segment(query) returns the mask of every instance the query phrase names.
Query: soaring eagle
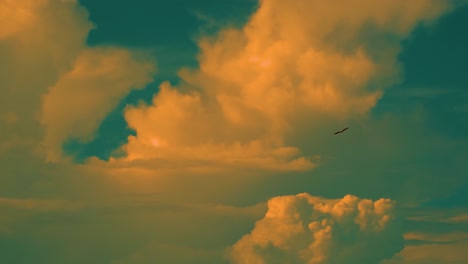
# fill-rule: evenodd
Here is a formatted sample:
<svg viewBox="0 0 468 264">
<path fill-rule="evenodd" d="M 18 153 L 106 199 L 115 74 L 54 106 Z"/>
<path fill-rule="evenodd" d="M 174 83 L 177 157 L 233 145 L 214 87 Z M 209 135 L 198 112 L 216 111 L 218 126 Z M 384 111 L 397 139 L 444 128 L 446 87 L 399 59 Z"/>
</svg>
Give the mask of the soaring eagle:
<svg viewBox="0 0 468 264">
<path fill-rule="evenodd" d="M 340 131 L 335 132 L 334 135 L 336 135 L 342 133 L 348 129 L 350 127 L 347 127 L 345 128 Z"/>
</svg>

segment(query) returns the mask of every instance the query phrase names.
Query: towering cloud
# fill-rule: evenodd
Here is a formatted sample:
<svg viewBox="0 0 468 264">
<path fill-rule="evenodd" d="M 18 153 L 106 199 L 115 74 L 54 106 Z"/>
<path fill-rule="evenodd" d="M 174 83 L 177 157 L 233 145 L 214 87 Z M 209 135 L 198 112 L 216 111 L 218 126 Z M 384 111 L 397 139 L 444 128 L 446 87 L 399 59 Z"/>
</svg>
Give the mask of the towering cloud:
<svg viewBox="0 0 468 264">
<path fill-rule="evenodd" d="M 398 56 L 401 41 L 420 23 L 429 23 L 450 9 L 451 1 L 427 0 L 361 0 L 330 1 L 322 0 L 262 0 L 243 28 L 225 28 L 216 34 L 199 39 L 199 68 L 181 70 L 179 83 L 163 82 L 150 103 L 128 106 L 123 113 L 128 126 L 137 131 L 120 150 L 127 154 L 106 161 L 92 158 L 79 165 L 63 160 L 62 146 L 69 139 L 90 140 L 105 117 L 131 89 L 144 89 L 157 70 L 148 55 L 123 47 L 88 47 L 85 39 L 93 26 L 79 0 L 0 0 L 0 196 L 0 246 L 5 262 L 86 263 L 111 263 L 119 258 L 124 263 L 181 263 L 195 261 L 202 263 L 222 263 L 222 249 L 228 246 L 227 259 L 235 264 L 305 263 L 312 264 L 378 263 L 399 253 L 391 262 L 427 263 L 427 256 L 441 263 L 459 263 L 466 259 L 463 249 L 467 246 L 465 233 L 442 235 L 424 232 L 431 224 L 420 222 L 421 229 L 405 235 L 408 240 L 425 241 L 424 245 L 403 247 L 402 233 L 395 212 L 395 202 L 388 199 L 370 200 L 348 195 L 341 199 L 326 199 L 305 194 L 275 197 L 268 201 L 268 212 L 263 216 L 264 203 L 249 209 L 221 205 L 254 204 L 273 194 L 312 187 L 326 193 L 361 193 L 366 196 L 385 194 L 407 203 L 447 192 L 464 178 L 465 156 L 454 153 L 466 140 L 447 142 L 418 129 L 420 117 L 400 120 L 400 116 L 369 123 L 338 139 L 332 135 L 327 139 L 317 136 L 330 123 L 344 123 L 353 118 L 365 116 L 389 86 L 401 80 Z M 322 150 L 328 161 L 336 152 L 335 162 L 317 174 L 302 174 L 298 177 L 257 177 L 262 174 L 309 170 L 315 167 Z M 466 213 L 451 218 L 458 226 L 441 225 L 441 231 L 466 228 Z M 38 144 L 45 147 L 48 160 L 59 164 L 46 164 L 30 150 Z M 56 251 L 56 241 L 61 241 L 60 252 Z M 385 188 L 368 188 L 379 184 Z"/>
<path fill-rule="evenodd" d="M 293 196 L 286 196 L 274 197 L 268 201 L 268 210 L 264 218 L 258 221 L 251 233 L 242 237 L 229 251 L 229 258 L 234 264 L 299 263 L 315 264 L 376 263 L 384 259 L 388 259 L 403 249 L 403 237 L 394 213 L 394 202 L 388 199 L 380 199 L 376 201 L 361 199 L 352 195 L 348 195 L 341 199 L 331 200 L 312 196 L 306 193 Z"/>
<path fill-rule="evenodd" d="M 231 157 L 235 161 L 247 156 L 252 161 L 267 157 L 271 164 L 286 164 L 282 167 L 310 169 L 313 163 L 303 156 L 300 167 L 294 161 L 301 154 L 297 146 L 288 147 L 286 143 L 287 137 L 304 128 L 309 129 L 314 124 L 349 118 L 358 115 L 365 115 L 382 95 L 384 88 L 400 80 L 397 58 L 401 41 L 418 23 L 432 21 L 448 9 L 449 3 L 429 0 L 415 1 L 383 1 L 377 5 L 372 1 L 347 1 L 339 4 L 325 1 L 294 0 L 290 1 L 271 0 L 259 2 L 259 7 L 242 29 L 227 28 L 213 36 L 201 38 L 198 43 L 201 50 L 198 69 L 184 69 L 179 72 L 183 82 L 176 87 L 163 82 L 160 92 L 154 96 L 153 103 L 127 109 L 125 116 L 129 126 L 136 130 L 138 136 L 129 138 L 129 142 L 124 148 L 130 159 L 160 156 L 168 158 L 170 153 L 191 153 L 184 156 L 192 157 L 197 153 L 207 159 Z M 298 153 L 285 160 L 270 153 Z M 302 125 L 303 120 L 312 125 Z"/>
</svg>

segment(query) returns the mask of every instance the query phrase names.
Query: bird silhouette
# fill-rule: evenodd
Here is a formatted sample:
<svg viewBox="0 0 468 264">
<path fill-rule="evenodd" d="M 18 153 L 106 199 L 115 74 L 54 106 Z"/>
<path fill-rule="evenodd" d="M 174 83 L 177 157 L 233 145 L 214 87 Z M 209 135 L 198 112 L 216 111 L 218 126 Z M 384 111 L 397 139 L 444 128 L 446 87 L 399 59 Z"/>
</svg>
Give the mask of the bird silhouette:
<svg viewBox="0 0 468 264">
<path fill-rule="evenodd" d="M 336 135 L 342 133 L 348 129 L 350 128 L 348 127 L 345 128 L 340 131 L 335 132 L 334 135 Z"/>
</svg>

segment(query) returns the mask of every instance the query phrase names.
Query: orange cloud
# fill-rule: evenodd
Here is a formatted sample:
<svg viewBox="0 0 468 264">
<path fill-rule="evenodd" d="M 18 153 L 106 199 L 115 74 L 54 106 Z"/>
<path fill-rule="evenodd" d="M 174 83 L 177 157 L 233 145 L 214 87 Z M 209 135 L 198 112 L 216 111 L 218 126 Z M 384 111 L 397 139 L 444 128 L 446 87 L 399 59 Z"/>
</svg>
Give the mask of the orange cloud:
<svg viewBox="0 0 468 264">
<path fill-rule="evenodd" d="M 92 26 L 86 10 L 74 0 L 28 0 L 22 1 L 0 0 L 0 22 L 4 22 L 0 30 L 0 54 L 2 58 L 0 69 L 0 78 L 2 82 L 1 98 L 7 98 L 0 106 L 0 116 L 4 116 L 3 112 L 17 120 L 15 130 L 7 128 L 7 141 L 30 141 L 32 136 L 38 142 L 41 135 L 37 120 L 45 127 L 45 135 L 41 145 L 46 149 L 48 161 L 57 161 L 61 155 L 61 145 L 66 139 L 73 138 L 85 141 L 90 139 L 101 121 L 131 89 L 144 87 L 147 83 L 152 81 L 152 76 L 155 72 L 154 62 L 144 59 L 145 55 L 126 49 L 111 47 L 87 48 L 85 41 L 88 33 Z M 36 116 L 40 110 L 40 117 Z"/>
<path fill-rule="evenodd" d="M 62 143 L 69 137 L 86 141 L 92 138 L 94 132 L 105 117 L 131 89 L 140 89 L 145 87 L 151 80 L 155 70 L 153 62 L 138 59 L 130 50 L 108 47 L 103 48 L 90 48 L 83 50 L 76 60 L 71 70 L 62 76 L 54 86 L 50 88 L 48 94 L 44 96 L 41 118 L 41 124 L 45 127 L 46 133 L 43 143 L 47 149 L 49 162 L 60 159 Z"/>
<path fill-rule="evenodd" d="M 381 264 L 431 264 L 442 263 L 453 264 L 464 263 L 468 258 L 468 254 L 465 249 L 468 247 L 468 233 L 459 229 L 460 231 L 448 233 L 437 234 L 413 232 L 410 232 L 404 235 L 406 240 L 416 240 L 421 243 L 418 245 L 408 245 L 397 255 L 393 259 L 385 261 Z"/>
<path fill-rule="evenodd" d="M 447 245 L 428 244 L 417 246 L 408 246 L 398 255 L 403 258 L 400 260 L 394 260 L 383 263 L 385 264 L 436 264 L 440 263 L 449 264 L 458 264 L 466 262 L 468 258 L 468 254 L 466 250 L 468 246 L 468 242 L 466 240 Z"/>
<path fill-rule="evenodd" d="M 0 207 L 7 208 L 22 210 L 29 210 L 42 212 L 63 211 L 69 210 L 73 211 L 78 210 L 83 207 L 79 202 L 63 200 L 41 199 L 22 199 L 8 198 L 0 197 Z"/>
<path fill-rule="evenodd" d="M 263 219 L 257 221 L 251 233 L 244 236 L 229 249 L 229 257 L 232 262 L 237 264 L 246 263 L 344 263 L 377 263 L 384 259 L 390 258 L 404 247 L 402 234 L 395 222 L 394 202 L 388 199 L 373 201 L 348 195 L 341 199 L 333 200 L 310 196 L 309 194 L 304 193 L 293 196 L 286 196 L 274 197 L 268 201 L 268 210 Z"/>
<path fill-rule="evenodd" d="M 468 229 L 467 231 L 468 218 L 466 213 L 467 207 L 459 207 L 457 208 L 427 208 L 423 209 L 419 208 L 407 208 L 406 217 L 413 226 L 408 232 L 403 235 L 408 242 L 404 249 L 390 260 L 385 261 L 381 264 L 429 264 L 444 263 L 453 264 L 464 263 L 468 258 L 468 254 L 466 250 L 468 243 Z M 414 240 L 418 243 L 409 243 Z"/>
<path fill-rule="evenodd" d="M 130 137 L 123 149 L 128 155 L 127 160 L 161 157 L 168 159 L 189 160 L 236 161 L 249 162 L 260 167 L 281 168 L 285 170 L 307 170 L 314 167 L 314 162 L 307 157 L 301 157 L 299 146 L 288 146 L 285 142 L 288 136 L 294 137 L 296 129 L 301 126 L 298 120 L 306 120 L 310 123 L 318 123 L 327 118 L 344 120 L 357 115 L 365 115 L 383 94 L 383 88 L 400 80 L 397 58 L 400 42 L 420 22 L 427 22 L 435 19 L 448 9 L 448 4 L 437 1 L 387 1 L 377 4 L 371 1 L 348 1 L 340 6 L 324 1 L 295 0 L 288 2 L 274 0 L 260 2 L 259 7 L 242 29 L 226 28 L 214 36 L 199 39 L 199 69 L 194 70 L 184 69 L 180 70 L 181 83 L 177 88 L 162 82 L 160 92 L 154 96 L 152 104 L 128 108 L 125 112 L 125 117 L 130 127 L 136 130 L 138 136 Z M 375 41 L 383 36 L 390 36 L 394 41 Z M 347 12 L 359 3 L 364 5 L 355 12 Z"/>
<path fill-rule="evenodd" d="M 0 116 L 9 115 L 11 121 L 13 116 L 16 121 L 13 126 L 9 126 L 2 130 L 4 133 L 0 141 L 10 142 L 15 141 L 39 141 L 41 136 L 40 127 L 37 121 L 37 114 L 41 106 L 41 96 L 46 93 L 48 88 L 56 82 L 60 75 L 67 71 L 79 53 L 85 45 L 86 36 L 93 25 L 88 19 L 88 12 L 74 1 L 40 0 L 26 0 L 22 1 L 6 0 L 0 0 L 0 55 L 1 59 L 0 64 Z"/>
<path fill-rule="evenodd" d="M 0 30 L 0 39 L 9 37 L 16 34 L 21 31 L 25 30 L 34 25 L 37 21 L 37 14 L 35 11 L 45 6 L 46 1 L 28 0 L 21 1 L 9 0 L 2 0 L 0 3 L 0 24 L 2 24 L 2 28 Z"/>
<path fill-rule="evenodd" d="M 129 161 L 137 159 L 162 159 L 176 161 L 190 161 L 213 162 L 215 166 L 226 165 L 226 168 L 233 166 L 248 167 L 271 170 L 281 170 L 290 171 L 310 169 L 315 166 L 311 160 L 300 156 L 300 151 L 295 148 L 282 146 L 273 142 L 268 138 L 254 138 L 248 133 L 259 134 L 249 129 L 249 126 L 232 124 L 225 120 L 220 112 L 213 108 L 207 106 L 202 100 L 200 95 L 195 93 L 182 94 L 168 83 L 163 83 L 158 94 L 154 98 L 152 106 L 129 107 L 125 112 L 125 117 L 130 127 L 137 131 L 137 136 L 130 136 L 127 144 L 123 148 L 128 155 L 125 160 Z"/>
<path fill-rule="evenodd" d="M 399 39 L 407 35 L 418 22 L 437 18 L 449 5 L 438 1 L 417 1 L 409 3 L 405 1 L 386 1 L 377 5 L 371 1 L 348 1 L 338 7 L 325 1 L 313 1 L 299 0 L 288 2 L 274 1 L 260 1 L 260 6 L 243 30 L 227 29 L 214 38 L 206 38 L 199 41 L 202 52 L 200 56 L 200 74 L 216 79 L 222 83 L 204 89 L 217 94 L 226 94 L 239 99 L 244 104 L 268 114 L 270 118 L 278 121 L 287 111 L 300 105 L 315 111 L 344 116 L 356 113 L 365 113 L 375 104 L 384 86 L 369 91 L 368 83 L 387 77 L 398 81 L 396 59 L 399 48 L 399 42 L 374 43 L 374 34 L 392 35 Z M 367 28 L 368 23 L 377 27 L 376 33 Z M 359 11 L 347 12 L 359 3 Z M 379 49 L 379 55 L 374 55 L 372 50 Z"/>
<path fill-rule="evenodd" d="M 194 248 L 181 245 L 158 243 L 152 243 L 147 245 L 141 250 L 122 260 L 113 261 L 112 264 L 130 264 L 135 263 L 148 264 L 156 262 L 177 263 L 217 263 L 220 258 L 220 252 L 216 250 L 209 250 L 201 248 Z"/>
</svg>

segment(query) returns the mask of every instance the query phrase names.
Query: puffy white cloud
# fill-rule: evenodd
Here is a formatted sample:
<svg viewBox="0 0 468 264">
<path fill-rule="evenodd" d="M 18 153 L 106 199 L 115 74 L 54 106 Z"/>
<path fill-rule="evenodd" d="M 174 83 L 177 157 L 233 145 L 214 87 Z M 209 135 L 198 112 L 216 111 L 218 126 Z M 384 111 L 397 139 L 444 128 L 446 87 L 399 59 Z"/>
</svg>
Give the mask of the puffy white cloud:
<svg viewBox="0 0 468 264">
<path fill-rule="evenodd" d="M 232 262 L 238 264 L 247 263 L 251 264 L 276 263 L 306 263 L 310 264 L 329 263 L 337 264 L 342 263 L 377 263 L 382 260 L 390 258 L 403 248 L 403 237 L 395 213 L 395 202 L 388 199 L 380 199 L 376 201 L 361 199 L 352 195 L 347 195 L 341 199 L 332 200 L 312 196 L 306 193 L 291 196 L 281 196 L 272 198 L 268 202 L 268 210 L 263 219 L 257 221 L 251 233 L 244 236 L 229 249 L 229 257 Z"/>
</svg>

